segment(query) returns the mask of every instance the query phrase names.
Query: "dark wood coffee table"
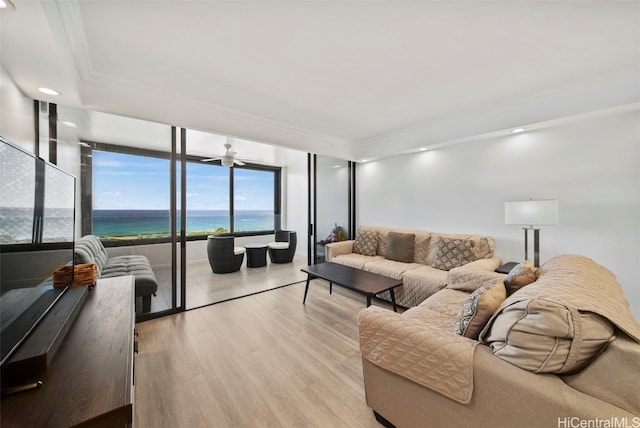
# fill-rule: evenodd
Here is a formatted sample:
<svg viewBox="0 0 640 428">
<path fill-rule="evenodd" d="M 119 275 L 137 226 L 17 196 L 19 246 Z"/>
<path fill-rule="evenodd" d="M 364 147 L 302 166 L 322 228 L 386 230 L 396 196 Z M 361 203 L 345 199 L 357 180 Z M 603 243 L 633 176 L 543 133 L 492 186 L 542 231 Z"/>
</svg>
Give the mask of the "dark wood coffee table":
<svg viewBox="0 0 640 428">
<path fill-rule="evenodd" d="M 394 288 L 402 285 L 402 281 L 392 278 L 335 263 L 328 262 L 309 266 L 300 270 L 308 274 L 303 301 L 305 303 L 309 287 L 310 281 L 316 278 L 321 278 L 330 282 L 330 293 L 331 295 L 333 283 L 365 295 L 367 298 L 367 307 L 371 306 L 371 297 L 389 290 L 394 311 L 397 312 L 397 308 L 395 299 Z"/>
</svg>

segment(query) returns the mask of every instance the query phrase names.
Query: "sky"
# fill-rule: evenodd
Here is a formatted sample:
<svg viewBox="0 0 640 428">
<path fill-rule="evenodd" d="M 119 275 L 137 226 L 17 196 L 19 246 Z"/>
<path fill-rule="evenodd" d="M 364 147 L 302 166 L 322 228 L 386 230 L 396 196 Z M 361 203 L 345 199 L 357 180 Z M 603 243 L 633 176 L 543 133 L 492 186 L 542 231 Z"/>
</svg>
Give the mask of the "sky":
<svg viewBox="0 0 640 428">
<path fill-rule="evenodd" d="M 170 206 L 169 160 L 160 158 L 100 151 L 93 150 L 93 209 L 128 210 L 138 209 L 145 210 L 168 210 Z M 229 168 L 200 162 L 187 162 L 187 210 L 229 210 Z M 236 210 L 273 210 L 274 185 L 273 180 L 274 174 L 266 171 L 244 170 L 235 167 L 234 205 Z M 178 201 L 181 194 L 178 188 Z"/>
</svg>

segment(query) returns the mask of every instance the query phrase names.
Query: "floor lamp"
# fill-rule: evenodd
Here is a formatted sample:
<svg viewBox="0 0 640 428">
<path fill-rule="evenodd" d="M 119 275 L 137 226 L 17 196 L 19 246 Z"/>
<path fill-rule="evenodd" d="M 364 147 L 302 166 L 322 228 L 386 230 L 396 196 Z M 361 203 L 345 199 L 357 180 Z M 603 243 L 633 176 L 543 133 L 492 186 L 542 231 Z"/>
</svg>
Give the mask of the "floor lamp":
<svg viewBox="0 0 640 428">
<path fill-rule="evenodd" d="M 528 234 L 531 229 L 533 231 L 534 247 L 534 266 L 539 267 L 539 236 L 540 228 L 536 226 L 549 225 L 557 225 L 559 222 L 559 208 L 557 200 L 530 200 L 524 201 L 505 202 L 505 223 L 515 225 L 524 225 L 525 260 L 528 259 Z"/>
</svg>

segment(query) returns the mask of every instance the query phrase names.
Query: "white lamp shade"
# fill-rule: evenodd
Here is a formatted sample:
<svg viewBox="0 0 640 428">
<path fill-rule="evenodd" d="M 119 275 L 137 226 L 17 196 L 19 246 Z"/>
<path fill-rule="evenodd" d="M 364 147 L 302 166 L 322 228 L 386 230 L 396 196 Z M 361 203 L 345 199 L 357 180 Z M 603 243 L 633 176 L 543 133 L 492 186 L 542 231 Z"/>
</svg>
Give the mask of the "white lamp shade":
<svg viewBox="0 0 640 428">
<path fill-rule="evenodd" d="M 559 222 L 559 208 L 557 200 L 530 200 L 528 201 L 523 201 L 505 202 L 505 223 L 517 225 L 557 225 Z"/>
</svg>

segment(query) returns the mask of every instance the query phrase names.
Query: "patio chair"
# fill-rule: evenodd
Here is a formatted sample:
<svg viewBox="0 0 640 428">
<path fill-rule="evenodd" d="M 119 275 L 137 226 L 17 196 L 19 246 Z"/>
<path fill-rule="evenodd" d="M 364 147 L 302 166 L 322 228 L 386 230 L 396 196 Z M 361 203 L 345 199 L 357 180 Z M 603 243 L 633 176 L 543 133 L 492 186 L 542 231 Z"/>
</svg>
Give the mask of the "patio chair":
<svg viewBox="0 0 640 428">
<path fill-rule="evenodd" d="M 276 241 L 268 244 L 268 251 L 270 259 L 272 263 L 287 263 L 292 262 L 295 252 L 297 244 L 297 235 L 295 231 L 283 231 L 276 231 L 275 236 Z"/>
<path fill-rule="evenodd" d="M 244 260 L 245 248 L 241 247 L 235 247 L 234 242 L 234 237 L 208 236 L 207 249 L 208 258 L 212 271 L 219 274 L 229 273 L 239 271 Z"/>
</svg>

